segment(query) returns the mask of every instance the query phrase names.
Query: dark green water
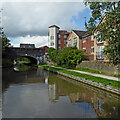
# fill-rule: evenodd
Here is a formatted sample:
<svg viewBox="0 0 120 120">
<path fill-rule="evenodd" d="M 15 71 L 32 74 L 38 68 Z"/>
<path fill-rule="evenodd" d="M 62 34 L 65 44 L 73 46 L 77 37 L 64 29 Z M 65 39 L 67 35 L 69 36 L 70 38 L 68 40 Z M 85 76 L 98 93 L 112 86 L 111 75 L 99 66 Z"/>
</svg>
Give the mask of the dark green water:
<svg viewBox="0 0 120 120">
<path fill-rule="evenodd" d="M 3 69 L 3 84 L 2 82 L 3 90 L 3 107 L 2 105 L 3 118 L 118 118 L 118 114 L 120 106 L 119 105 L 118 96 L 109 93 L 89 86 L 83 84 L 67 78 L 62 76 L 57 75 L 43 70 L 39 68 L 34 68 L 21 66 L 21 67 L 17 66 L 19 67 L 12 69 Z"/>
</svg>

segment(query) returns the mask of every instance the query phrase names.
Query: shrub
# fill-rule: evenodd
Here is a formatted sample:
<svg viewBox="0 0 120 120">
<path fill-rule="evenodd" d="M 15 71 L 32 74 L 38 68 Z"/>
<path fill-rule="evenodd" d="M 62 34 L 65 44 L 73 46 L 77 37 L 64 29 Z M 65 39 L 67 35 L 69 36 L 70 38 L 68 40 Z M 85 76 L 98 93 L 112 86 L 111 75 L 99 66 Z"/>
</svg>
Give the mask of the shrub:
<svg viewBox="0 0 120 120">
<path fill-rule="evenodd" d="M 65 47 L 67 48 L 62 49 L 64 50 L 58 51 L 57 50 L 53 48 L 49 48 L 48 51 L 48 55 L 49 53 L 50 58 L 52 61 L 57 63 L 57 65 L 65 66 L 70 68 L 74 67 L 78 64 L 83 60 L 87 59 L 87 57 L 86 57 L 84 52 L 80 50 L 79 50 L 75 47 Z"/>
</svg>

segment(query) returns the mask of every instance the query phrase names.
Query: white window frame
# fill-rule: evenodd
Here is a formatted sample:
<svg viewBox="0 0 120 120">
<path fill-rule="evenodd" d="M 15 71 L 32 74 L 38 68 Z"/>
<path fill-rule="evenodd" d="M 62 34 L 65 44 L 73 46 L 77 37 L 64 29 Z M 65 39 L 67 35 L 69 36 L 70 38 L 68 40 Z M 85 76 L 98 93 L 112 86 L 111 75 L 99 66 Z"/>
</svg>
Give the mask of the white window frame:
<svg viewBox="0 0 120 120">
<path fill-rule="evenodd" d="M 94 47 L 91 47 L 91 54 L 94 54 Z M 93 48 L 93 52 L 92 50 Z"/>
<path fill-rule="evenodd" d="M 71 47 L 72 43 L 70 39 L 69 43 L 69 47 Z"/>
<path fill-rule="evenodd" d="M 97 46 L 97 59 L 104 59 L 104 55 L 103 50 L 104 52 L 104 46 Z"/>
<path fill-rule="evenodd" d="M 77 47 L 77 38 L 74 38 L 74 46 Z"/>
<path fill-rule="evenodd" d="M 50 46 L 54 46 L 54 42 L 50 42 Z"/>
<path fill-rule="evenodd" d="M 101 36 L 99 31 L 97 31 L 97 43 L 103 43 L 105 41 L 98 41 L 98 37 L 99 37 L 100 40 L 101 38 Z M 100 36 L 98 36 L 98 35 L 99 35 Z"/>
<path fill-rule="evenodd" d="M 52 36 L 51 35 L 50 40 L 54 40 L 54 36 Z"/>
</svg>

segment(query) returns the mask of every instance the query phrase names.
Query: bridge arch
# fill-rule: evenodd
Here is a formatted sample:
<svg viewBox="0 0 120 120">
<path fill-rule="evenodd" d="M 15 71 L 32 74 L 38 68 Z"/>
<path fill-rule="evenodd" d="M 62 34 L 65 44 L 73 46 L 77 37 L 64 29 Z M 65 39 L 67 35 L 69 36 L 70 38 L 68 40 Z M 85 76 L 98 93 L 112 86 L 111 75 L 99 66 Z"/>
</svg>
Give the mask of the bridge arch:
<svg viewBox="0 0 120 120">
<path fill-rule="evenodd" d="M 29 59 L 31 62 L 31 64 L 37 64 L 37 59 L 35 57 L 31 56 L 21 56 L 19 57 L 24 57 Z"/>
<path fill-rule="evenodd" d="M 33 64 L 39 64 L 45 60 L 43 59 L 45 54 L 45 49 L 41 48 L 23 48 L 15 47 L 7 48 L 9 47 L 5 48 L 5 52 L 9 59 L 13 61 L 17 59 L 15 58 L 23 57 L 28 58 L 31 62 Z"/>
</svg>

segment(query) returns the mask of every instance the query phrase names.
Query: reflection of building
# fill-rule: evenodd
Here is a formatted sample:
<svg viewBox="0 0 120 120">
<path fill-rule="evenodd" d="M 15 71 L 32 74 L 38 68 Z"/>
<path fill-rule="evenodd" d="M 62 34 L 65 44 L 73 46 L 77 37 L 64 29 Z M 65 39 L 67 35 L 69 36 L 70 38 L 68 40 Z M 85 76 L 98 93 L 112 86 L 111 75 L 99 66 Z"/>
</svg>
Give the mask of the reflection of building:
<svg viewBox="0 0 120 120">
<path fill-rule="evenodd" d="M 103 103 L 104 103 L 102 99 L 98 98 L 97 99 L 97 108 L 102 115 L 104 112 L 103 108 L 102 107 Z"/>
<path fill-rule="evenodd" d="M 92 105 L 94 109 L 98 116 L 102 116 L 102 117 L 106 115 L 104 112 L 103 105 L 104 104 L 103 100 L 92 93 L 88 92 L 79 92 L 75 93 L 71 93 L 69 96 L 70 99 L 72 103 L 74 103 L 78 102 L 76 103 L 80 102 L 78 103 L 82 102 L 86 102 Z"/>
<path fill-rule="evenodd" d="M 48 84 L 48 76 L 46 76 L 45 79 L 45 84 Z"/>
<path fill-rule="evenodd" d="M 73 103 L 77 103 L 80 105 L 82 105 L 83 102 L 84 103 L 89 103 L 86 105 L 90 106 L 89 105 L 93 107 L 91 109 L 96 113 L 98 117 L 104 118 L 111 117 L 109 116 L 113 117 L 118 115 L 118 107 L 117 105 L 119 104 L 116 104 L 117 100 L 113 101 L 113 98 L 111 101 L 107 95 L 107 97 L 100 93 L 101 91 L 101 90 L 97 92 L 90 90 L 86 88 L 80 87 L 82 86 L 78 86 L 74 84 L 72 84 L 72 83 L 65 80 L 61 81 L 61 79 L 60 81 L 58 76 L 57 81 L 55 77 L 53 77 L 49 79 L 49 97 L 52 102 L 56 102 L 56 100 L 57 100 L 63 96 L 65 96 L 69 97 L 69 98 L 72 104 Z M 97 89 L 93 88 L 95 89 L 93 90 L 99 90 Z M 81 104 L 80 104 L 78 103 L 81 103 Z"/>
<path fill-rule="evenodd" d="M 55 102 L 57 100 L 58 100 L 57 88 L 56 84 L 52 84 L 50 85 L 49 86 L 49 97 L 50 101 Z"/>
</svg>

